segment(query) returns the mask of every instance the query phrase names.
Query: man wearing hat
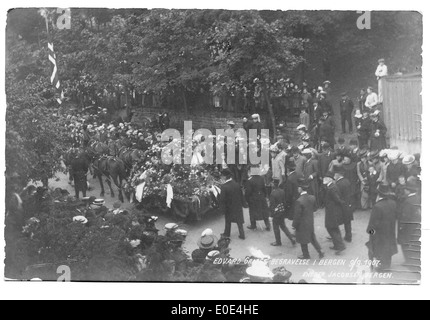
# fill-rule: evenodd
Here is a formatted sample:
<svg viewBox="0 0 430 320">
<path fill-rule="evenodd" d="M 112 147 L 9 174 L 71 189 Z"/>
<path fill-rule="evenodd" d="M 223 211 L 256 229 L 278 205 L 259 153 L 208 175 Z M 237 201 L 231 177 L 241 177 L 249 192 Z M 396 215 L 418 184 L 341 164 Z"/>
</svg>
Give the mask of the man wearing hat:
<svg viewBox="0 0 430 320">
<path fill-rule="evenodd" d="M 357 129 L 359 144 L 360 149 L 369 148 L 369 141 L 371 134 L 372 126 L 372 122 L 369 116 L 369 111 L 365 110 L 364 109 L 362 117 L 357 119 Z"/>
<path fill-rule="evenodd" d="M 325 91 L 324 91 L 320 93 L 319 103 L 321 106 L 323 110 L 323 112 L 328 112 L 331 117 L 334 113 L 333 107 L 332 105 L 327 98 L 328 93 Z"/>
<path fill-rule="evenodd" d="M 300 179 L 298 182 L 299 197 L 295 203 L 294 210 L 294 216 L 293 227 L 296 231 L 296 239 L 301 245 L 303 255 L 299 259 L 307 260 L 311 258 L 309 253 L 308 244 L 311 243 L 319 255 L 319 259 L 324 259 L 324 254 L 321 247 L 316 238 L 314 226 L 314 213 L 316 206 L 316 200 L 314 196 L 308 194 L 309 185 L 306 180 Z"/>
<path fill-rule="evenodd" d="M 379 151 L 387 148 L 387 143 L 386 138 L 387 128 L 385 124 L 380 117 L 380 111 L 378 110 L 373 113 L 371 117 L 372 121 L 371 126 L 370 149 L 373 151 L 375 150 Z"/>
<path fill-rule="evenodd" d="M 401 207 L 398 225 L 398 243 L 401 245 L 403 254 L 407 264 L 417 264 L 420 258 L 420 252 L 421 248 L 420 244 L 421 234 L 421 202 L 419 194 L 419 186 L 416 179 L 409 179 L 404 188 L 406 198 Z"/>
<path fill-rule="evenodd" d="M 286 195 L 283 189 L 279 188 L 279 181 L 275 179 L 274 184 L 274 188 L 270 196 L 270 209 L 272 214 L 273 220 L 273 226 L 275 237 L 275 242 L 270 245 L 275 246 L 282 246 L 281 235 L 281 229 L 287 237 L 291 242 L 293 246 L 296 244 L 292 234 L 286 226 L 285 221 L 287 213 L 286 202 Z"/>
<path fill-rule="evenodd" d="M 398 253 L 396 237 L 396 219 L 397 205 L 395 201 L 391 199 L 391 194 L 389 186 L 381 185 L 377 188 L 378 195 L 375 206 L 373 207 L 367 231 L 369 235 L 369 242 L 366 244 L 369 250 L 369 260 L 380 260 L 380 264 L 376 271 L 379 272 L 383 272 L 389 270 L 391 266 L 393 256 Z"/>
<path fill-rule="evenodd" d="M 351 184 L 349 180 L 345 178 L 345 170 L 341 167 L 336 167 L 334 170 L 334 177 L 336 182 L 336 186 L 337 186 L 339 190 L 339 194 L 340 198 L 344 204 L 343 209 L 343 220 L 345 228 L 345 236 L 344 240 L 349 243 L 353 242 L 352 241 L 352 230 L 353 212 L 352 203 Z"/>
<path fill-rule="evenodd" d="M 304 167 L 305 164 L 307 160 L 301 153 L 299 148 L 295 146 L 294 146 L 291 151 L 293 155 L 293 160 L 295 163 L 296 168 L 296 172 L 301 175 L 303 175 Z"/>
<path fill-rule="evenodd" d="M 308 149 L 303 150 L 303 154 L 307 159 L 307 160 L 304 167 L 304 171 L 303 173 L 304 177 L 308 182 L 310 186 L 308 190 L 309 194 L 313 195 L 316 199 L 316 202 L 318 206 L 320 205 L 319 188 L 319 179 L 318 181 L 319 165 L 318 160 L 314 159 L 314 156 L 312 150 Z"/>
<path fill-rule="evenodd" d="M 235 129 L 235 125 L 236 125 L 234 121 L 228 121 L 227 124 L 229 127 L 228 129 L 234 130 Z"/>
<path fill-rule="evenodd" d="M 343 217 L 343 209 L 346 205 L 341 199 L 339 190 L 335 182 L 333 174 L 329 172 L 326 175 L 323 182 L 327 189 L 325 200 L 325 226 L 332 240 L 334 245 L 331 249 L 336 251 L 336 255 L 340 255 L 346 248 L 341 233 L 339 226 L 344 224 Z"/>
<path fill-rule="evenodd" d="M 219 206 L 220 210 L 225 216 L 225 227 L 224 236 L 230 238 L 231 234 L 231 224 L 235 222 L 238 226 L 239 232 L 239 238 L 245 241 L 245 234 L 243 226 L 244 222 L 243 205 L 243 195 L 242 190 L 239 184 L 233 180 L 233 174 L 229 169 L 225 169 L 221 172 L 222 180 L 226 182 L 221 186 L 221 190 L 219 202 Z"/>
<path fill-rule="evenodd" d="M 402 175 L 404 177 L 406 172 L 406 168 L 400 160 L 401 155 L 400 151 L 396 150 L 392 150 L 389 155 L 390 164 L 387 166 L 386 179 L 392 190 L 395 190 L 399 183 L 399 179 Z"/>
<path fill-rule="evenodd" d="M 368 151 L 366 150 L 361 150 L 357 156 L 361 159 L 360 160 L 357 165 L 357 171 L 359 182 L 360 180 L 361 199 L 360 201 L 362 210 L 366 210 L 370 208 L 369 195 L 369 187 L 370 189 L 369 180 L 369 170 Z"/>
<path fill-rule="evenodd" d="M 354 105 L 353 101 L 349 98 L 347 92 L 343 92 L 345 93 L 342 93 L 342 97 L 340 103 L 340 109 L 341 119 L 343 134 L 346 134 L 346 122 L 348 122 L 349 129 L 349 133 L 352 134 L 353 132 L 352 118 L 352 114 L 354 109 Z"/>
<path fill-rule="evenodd" d="M 335 148 L 336 140 L 335 142 L 336 123 L 332 116 L 331 118 L 329 111 L 324 111 L 323 114 L 323 121 L 320 127 L 319 134 L 320 132 L 320 139 L 329 143 L 331 148 L 333 149 Z"/>
<path fill-rule="evenodd" d="M 379 64 L 375 73 L 376 76 L 378 81 L 378 85 L 379 95 L 378 99 L 380 104 L 384 103 L 383 102 L 383 78 L 387 77 L 388 75 L 388 68 L 386 64 L 385 63 L 385 59 L 379 59 L 378 62 Z"/>
<path fill-rule="evenodd" d="M 409 155 L 405 156 L 402 162 L 405 167 L 405 178 L 407 179 L 410 177 L 414 177 L 418 178 L 419 174 L 420 176 L 420 171 L 418 166 L 416 162 L 416 157 L 413 155 Z"/>
<path fill-rule="evenodd" d="M 283 186 L 282 186 L 284 190 L 286 199 L 286 203 L 287 217 L 289 220 L 293 220 L 294 216 L 294 205 L 299 196 L 298 189 L 298 180 L 304 178 L 302 174 L 298 173 L 296 170 L 296 164 L 292 159 L 288 159 L 286 165 L 287 178 Z"/>
<path fill-rule="evenodd" d="M 266 230 L 270 232 L 271 228 L 269 218 L 269 210 L 266 199 L 268 195 L 264 178 L 261 175 L 252 173 L 252 168 L 250 168 L 248 175 L 250 177 L 245 186 L 245 198 L 249 206 L 250 219 L 251 224 L 247 229 L 253 230 L 257 230 L 257 221 L 264 221 L 266 226 Z M 284 163 L 281 167 L 285 168 Z"/>
</svg>

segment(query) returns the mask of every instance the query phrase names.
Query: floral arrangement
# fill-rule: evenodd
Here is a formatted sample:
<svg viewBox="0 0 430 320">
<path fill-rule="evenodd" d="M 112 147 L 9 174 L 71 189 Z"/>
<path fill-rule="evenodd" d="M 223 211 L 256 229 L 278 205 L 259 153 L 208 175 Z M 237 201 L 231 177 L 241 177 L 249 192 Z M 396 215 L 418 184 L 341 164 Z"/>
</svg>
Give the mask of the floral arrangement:
<svg viewBox="0 0 430 320">
<path fill-rule="evenodd" d="M 141 200 L 155 196 L 163 198 L 167 198 L 167 186 L 171 184 L 173 191 L 173 200 L 188 202 L 194 197 L 203 197 L 208 196 L 212 186 L 219 185 L 219 176 L 217 166 L 202 164 L 193 166 L 189 165 L 165 165 L 161 159 L 161 155 L 163 147 L 162 143 L 154 144 L 147 154 L 147 160 L 142 164 L 135 165 L 132 171 L 131 176 L 127 184 L 127 188 L 131 193 L 135 192 L 138 186 L 144 184 Z"/>
</svg>

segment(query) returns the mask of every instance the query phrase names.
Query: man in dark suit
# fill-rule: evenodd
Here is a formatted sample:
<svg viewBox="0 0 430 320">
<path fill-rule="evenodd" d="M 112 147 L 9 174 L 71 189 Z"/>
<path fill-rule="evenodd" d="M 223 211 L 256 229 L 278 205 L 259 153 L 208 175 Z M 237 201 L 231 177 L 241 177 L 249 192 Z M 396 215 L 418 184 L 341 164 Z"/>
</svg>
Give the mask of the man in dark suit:
<svg viewBox="0 0 430 320">
<path fill-rule="evenodd" d="M 398 231 L 398 242 L 401 246 L 404 257 L 407 264 L 412 264 L 416 265 L 420 258 L 421 247 L 420 243 L 421 235 L 421 201 L 419 195 L 419 183 L 409 180 L 404 188 L 406 197 L 400 208 Z"/>
<path fill-rule="evenodd" d="M 245 241 L 245 234 L 243 226 L 244 222 L 243 205 L 243 195 L 242 190 L 239 184 L 233 180 L 233 175 L 231 171 L 227 169 L 222 171 L 221 175 L 225 182 L 221 187 L 221 192 L 219 202 L 220 211 L 224 214 L 226 219 L 224 236 L 230 238 L 231 232 L 231 224 L 235 222 L 238 226 L 239 232 L 239 238 Z"/>
<path fill-rule="evenodd" d="M 335 247 L 330 248 L 335 251 L 336 251 L 336 255 L 340 255 L 346 248 L 341 233 L 339 226 L 344 224 L 343 219 L 343 209 L 345 205 L 341 199 L 339 190 L 335 182 L 334 178 L 334 174 L 328 172 L 325 177 L 323 182 L 327 189 L 325 200 L 326 200 L 325 207 L 326 214 L 325 219 L 325 225 L 327 230 L 330 235 Z"/>
<path fill-rule="evenodd" d="M 352 113 L 354 109 L 354 105 L 353 101 L 349 98 L 347 93 L 346 92 L 342 94 L 342 97 L 340 103 L 340 107 L 341 121 L 343 133 L 346 134 L 346 122 L 348 122 L 349 129 L 349 133 L 352 134 L 353 130 Z"/>
<path fill-rule="evenodd" d="M 329 143 L 331 148 L 334 149 L 336 143 L 335 139 L 336 125 L 335 121 L 332 116 L 330 116 L 329 112 L 325 111 L 323 117 L 323 121 L 320 126 L 320 137 L 321 141 L 325 141 Z"/>
<path fill-rule="evenodd" d="M 294 205 L 299 196 L 298 189 L 298 180 L 304 176 L 296 172 L 296 165 L 294 161 L 290 159 L 289 161 L 286 161 L 286 166 L 287 178 L 283 186 L 282 186 L 285 192 L 286 203 L 287 217 L 290 221 L 294 219 Z"/>
<path fill-rule="evenodd" d="M 376 269 L 377 272 L 383 272 L 390 269 L 392 261 L 392 256 L 398 253 L 396 238 L 396 215 L 397 203 L 392 199 L 392 194 L 388 185 L 380 185 L 377 190 L 378 191 L 378 195 L 375 206 L 373 207 L 367 231 L 369 235 L 369 242 L 366 244 L 369 250 L 369 259 L 381 261 L 379 265 Z"/>
<path fill-rule="evenodd" d="M 318 253 L 321 260 L 325 257 L 321 247 L 316 238 L 314 227 L 314 214 L 316 207 L 316 200 L 314 196 L 308 194 L 307 191 L 310 187 L 306 180 L 300 178 L 298 190 L 300 194 L 299 199 L 295 202 L 293 228 L 296 230 L 296 241 L 301 244 L 303 255 L 299 259 L 307 260 L 311 258 L 309 253 L 308 244 L 311 243 Z"/>
<path fill-rule="evenodd" d="M 279 181 L 275 179 L 274 184 L 274 189 L 270 196 L 270 208 L 273 219 L 273 226 L 275 237 L 275 242 L 270 245 L 275 246 L 282 246 L 281 233 L 281 229 L 287 237 L 291 242 L 294 247 L 296 243 L 293 236 L 286 225 L 285 221 L 287 213 L 285 205 L 286 204 L 285 193 L 279 186 Z"/>
<path fill-rule="evenodd" d="M 345 228 L 345 236 L 344 240 L 349 243 L 353 242 L 352 241 L 352 230 L 353 212 L 351 202 L 352 197 L 351 196 L 351 185 L 349 180 L 345 178 L 345 170 L 341 167 L 334 167 L 334 177 L 336 181 L 336 184 L 339 190 L 340 199 L 344 202 L 343 211 L 343 220 Z"/>
</svg>

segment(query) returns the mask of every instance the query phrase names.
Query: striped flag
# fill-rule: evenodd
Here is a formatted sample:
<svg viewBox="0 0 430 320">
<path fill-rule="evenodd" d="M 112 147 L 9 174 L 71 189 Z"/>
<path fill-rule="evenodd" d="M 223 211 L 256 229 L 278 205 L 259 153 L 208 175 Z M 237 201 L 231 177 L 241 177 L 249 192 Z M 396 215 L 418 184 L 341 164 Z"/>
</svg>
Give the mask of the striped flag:
<svg viewBox="0 0 430 320">
<path fill-rule="evenodd" d="M 49 21 L 50 17 L 49 16 L 50 14 L 48 9 L 44 8 L 43 8 L 38 11 L 41 16 L 45 18 L 47 35 L 48 37 L 49 61 L 52 63 L 53 67 L 51 78 L 51 84 L 56 87 L 59 93 L 60 91 L 60 96 L 61 97 L 57 98 L 57 102 L 61 105 L 64 98 L 64 93 L 61 87 L 61 84 L 58 75 L 57 58 L 54 50 L 54 46 L 52 41 L 50 37 L 49 28 Z"/>
<path fill-rule="evenodd" d="M 60 91 L 60 96 L 61 97 L 57 98 L 57 102 L 61 105 L 64 98 L 64 93 L 61 87 L 61 84 L 58 75 L 58 70 L 56 56 L 54 49 L 54 46 L 52 42 L 48 42 L 49 56 L 49 61 L 52 63 L 53 67 L 51 78 L 51 84 L 56 87 L 59 93 Z"/>
</svg>

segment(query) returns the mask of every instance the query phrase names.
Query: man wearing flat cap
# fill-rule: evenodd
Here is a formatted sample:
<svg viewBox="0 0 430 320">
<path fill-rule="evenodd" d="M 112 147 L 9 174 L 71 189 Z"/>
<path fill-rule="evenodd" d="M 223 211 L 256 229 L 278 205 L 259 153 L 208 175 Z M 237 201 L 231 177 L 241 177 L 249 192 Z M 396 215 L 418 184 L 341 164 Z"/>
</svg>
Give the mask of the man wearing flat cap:
<svg viewBox="0 0 430 320">
<path fill-rule="evenodd" d="M 233 176 L 232 172 L 228 169 L 224 169 L 221 174 L 222 178 L 225 182 L 221 187 L 221 191 L 220 195 L 219 204 L 220 211 L 225 215 L 225 227 L 224 236 L 230 238 L 231 234 L 231 224 L 235 222 L 238 226 L 239 232 L 239 238 L 245 241 L 245 234 L 243 226 L 244 222 L 243 205 L 243 195 L 242 190 L 239 184 L 233 180 Z"/>
<path fill-rule="evenodd" d="M 349 98 L 347 92 L 343 92 L 345 93 L 342 93 L 342 97 L 340 103 L 340 109 L 341 119 L 343 134 L 346 134 L 346 123 L 348 123 L 349 128 L 349 132 L 351 135 L 353 131 L 352 118 L 352 114 L 354 109 L 354 105 L 353 101 Z"/>
<path fill-rule="evenodd" d="M 405 201 L 401 205 L 398 227 L 398 243 L 401 245 L 404 257 L 407 264 L 416 264 L 420 256 L 420 252 L 421 248 L 420 244 L 421 234 L 421 201 L 419 193 L 419 185 L 417 180 L 413 179 L 409 179 L 404 188 L 406 197 Z"/>
<path fill-rule="evenodd" d="M 398 253 L 396 237 L 397 203 L 391 198 L 392 194 L 388 185 L 380 185 L 377 190 L 378 196 L 375 205 L 372 210 L 367 232 L 369 235 L 369 242 L 366 244 L 369 250 L 369 259 L 379 261 L 380 263 L 376 270 L 378 272 L 388 271 L 391 267 L 392 259 L 393 256 Z"/>
</svg>

